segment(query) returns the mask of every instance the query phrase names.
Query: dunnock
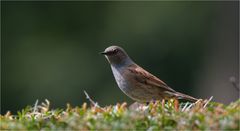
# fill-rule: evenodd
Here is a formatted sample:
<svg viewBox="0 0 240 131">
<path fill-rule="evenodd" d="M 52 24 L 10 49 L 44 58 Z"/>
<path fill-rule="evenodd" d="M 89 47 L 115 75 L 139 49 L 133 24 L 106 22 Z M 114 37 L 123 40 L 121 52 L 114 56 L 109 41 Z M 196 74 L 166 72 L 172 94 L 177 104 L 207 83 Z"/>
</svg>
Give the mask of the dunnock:
<svg viewBox="0 0 240 131">
<path fill-rule="evenodd" d="M 199 100 L 195 98 L 176 91 L 171 88 L 165 83 L 164 82 L 142 68 L 132 61 L 130 57 L 128 55 L 124 50 L 124 49 L 118 46 L 111 46 L 107 48 L 100 54 L 104 54 L 111 66 L 112 71 L 116 81 L 120 89 L 129 97 L 134 100 L 138 102 L 149 102 L 153 100 L 161 100 L 173 98 L 178 99 L 182 99 L 194 102 Z"/>
</svg>

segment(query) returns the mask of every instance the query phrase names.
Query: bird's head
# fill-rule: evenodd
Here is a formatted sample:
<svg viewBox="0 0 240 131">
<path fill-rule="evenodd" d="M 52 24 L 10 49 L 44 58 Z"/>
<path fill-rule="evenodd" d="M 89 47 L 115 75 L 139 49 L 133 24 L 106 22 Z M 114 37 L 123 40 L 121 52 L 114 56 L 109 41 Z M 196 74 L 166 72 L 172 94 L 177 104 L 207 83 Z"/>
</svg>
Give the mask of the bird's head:
<svg viewBox="0 0 240 131">
<path fill-rule="evenodd" d="M 111 47 L 107 47 L 104 52 L 101 52 L 101 54 L 105 55 L 105 56 L 111 65 L 116 65 L 129 64 L 127 63 L 132 62 L 128 55 L 127 54 L 124 50 L 124 49 L 118 46 L 109 46 Z"/>
</svg>

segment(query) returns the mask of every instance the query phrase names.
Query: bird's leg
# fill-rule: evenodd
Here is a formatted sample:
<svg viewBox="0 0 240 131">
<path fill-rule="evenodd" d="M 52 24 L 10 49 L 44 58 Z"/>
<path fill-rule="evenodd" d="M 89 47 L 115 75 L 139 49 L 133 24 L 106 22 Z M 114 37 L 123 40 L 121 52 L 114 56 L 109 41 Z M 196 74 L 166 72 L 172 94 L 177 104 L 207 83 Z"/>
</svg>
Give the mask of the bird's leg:
<svg viewBox="0 0 240 131">
<path fill-rule="evenodd" d="M 174 98 L 174 107 L 177 112 L 179 109 L 179 103 L 178 99 Z"/>
<path fill-rule="evenodd" d="M 165 106 L 165 99 L 162 99 L 161 105 L 162 103 L 162 108 L 166 107 Z"/>
</svg>

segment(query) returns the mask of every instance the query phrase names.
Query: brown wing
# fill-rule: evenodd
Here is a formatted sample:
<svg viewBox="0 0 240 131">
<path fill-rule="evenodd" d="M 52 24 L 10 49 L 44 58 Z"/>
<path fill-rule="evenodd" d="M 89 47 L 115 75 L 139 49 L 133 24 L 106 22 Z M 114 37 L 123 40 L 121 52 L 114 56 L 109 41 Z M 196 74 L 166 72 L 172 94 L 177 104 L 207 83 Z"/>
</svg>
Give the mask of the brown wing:
<svg viewBox="0 0 240 131">
<path fill-rule="evenodd" d="M 139 66 L 135 64 L 131 64 L 133 65 L 128 66 L 128 69 L 130 73 L 134 73 L 135 79 L 139 82 L 143 83 L 147 83 L 147 84 L 161 88 L 166 91 L 175 92 L 172 88 L 171 88 L 165 83 L 161 80 L 157 78 L 157 77 L 146 71 L 142 68 Z"/>
</svg>

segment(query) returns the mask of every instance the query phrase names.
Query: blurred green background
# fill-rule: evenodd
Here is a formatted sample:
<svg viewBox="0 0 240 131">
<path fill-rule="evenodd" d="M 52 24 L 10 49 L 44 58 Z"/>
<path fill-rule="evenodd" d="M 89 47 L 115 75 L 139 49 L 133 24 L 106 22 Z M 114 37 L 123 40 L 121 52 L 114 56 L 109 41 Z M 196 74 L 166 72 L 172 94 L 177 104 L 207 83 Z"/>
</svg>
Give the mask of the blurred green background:
<svg viewBox="0 0 240 131">
<path fill-rule="evenodd" d="M 118 45 L 123 47 L 135 62 L 164 81 L 170 86 L 176 90 L 200 98 L 208 98 L 214 95 L 214 101 L 228 103 L 235 100 L 239 97 L 236 90 L 229 81 L 229 77 L 234 76 L 238 81 L 239 77 L 238 55 L 239 51 L 239 1 L 225 2 L 9 2 L 3 1 L 1 5 L 1 42 L 2 46 L 1 51 L 1 113 L 5 113 L 8 110 L 15 112 L 28 105 L 34 104 L 37 99 L 41 101 L 49 99 L 53 108 L 63 107 L 68 103 L 74 105 L 81 105 L 86 99 L 83 90 L 86 90 L 90 96 L 102 106 L 125 101 L 131 103 L 132 101 L 120 91 L 114 79 L 109 65 L 104 57 L 98 54 L 110 45 Z"/>
</svg>

